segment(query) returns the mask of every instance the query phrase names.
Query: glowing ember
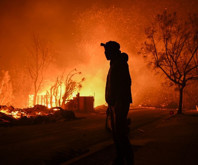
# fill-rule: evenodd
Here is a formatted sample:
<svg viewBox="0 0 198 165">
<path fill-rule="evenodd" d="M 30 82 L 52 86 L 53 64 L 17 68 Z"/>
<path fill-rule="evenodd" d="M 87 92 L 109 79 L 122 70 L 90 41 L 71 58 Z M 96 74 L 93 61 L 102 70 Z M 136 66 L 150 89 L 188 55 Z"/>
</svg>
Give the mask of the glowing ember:
<svg viewBox="0 0 198 165">
<path fill-rule="evenodd" d="M 47 105 L 47 106 L 49 109 L 52 108 L 50 104 Z"/>
<path fill-rule="evenodd" d="M 22 116 L 21 112 L 20 112 L 16 110 L 17 111 L 12 111 L 8 109 L 4 109 L 0 110 L 0 112 L 6 114 L 6 115 L 11 116 L 16 119 L 21 118 L 21 114 Z"/>
</svg>

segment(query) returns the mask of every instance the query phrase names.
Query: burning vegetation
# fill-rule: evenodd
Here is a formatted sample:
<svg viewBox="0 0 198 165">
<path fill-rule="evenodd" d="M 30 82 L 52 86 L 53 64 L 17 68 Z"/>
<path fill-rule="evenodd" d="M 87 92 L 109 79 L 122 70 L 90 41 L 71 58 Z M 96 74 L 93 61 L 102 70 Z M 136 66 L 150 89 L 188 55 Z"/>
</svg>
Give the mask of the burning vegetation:
<svg viewBox="0 0 198 165">
<path fill-rule="evenodd" d="M 89 99 L 94 101 L 94 106 L 104 105 L 105 101 L 104 96 L 105 82 L 108 65 L 103 55 L 104 53 L 99 44 L 113 39 L 122 45 L 122 50 L 128 53 L 130 70 L 132 78 L 132 84 L 133 106 L 178 107 L 182 107 L 178 100 L 181 98 L 177 93 L 182 92 L 183 106 L 187 108 L 195 108 L 198 98 L 198 87 L 195 81 L 189 81 L 197 78 L 197 40 L 196 29 L 197 23 L 194 19 L 186 32 L 182 22 L 186 16 L 187 12 L 197 13 L 197 7 L 195 1 L 189 2 L 185 0 L 181 3 L 170 1 L 160 1 L 154 0 L 152 3 L 145 0 L 141 1 L 113 2 L 97 4 L 94 0 L 87 2 L 89 7 L 86 7 L 86 2 L 79 2 L 82 6 L 77 7 L 63 1 L 59 2 L 53 0 L 49 2 L 31 1 L 27 1 L 22 6 L 21 2 L 13 2 L 13 6 L 7 1 L 3 2 L 0 7 L 5 6 L 5 10 L 0 10 L 2 18 L 1 28 L 3 33 L 0 39 L 1 57 L 2 65 L 1 63 L 0 86 L 0 98 L 1 112 L 15 118 L 20 118 L 26 116 L 27 118 L 39 115 L 46 116 L 54 114 L 56 112 L 52 107 L 63 107 L 68 103 L 69 110 L 76 109 L 78 101 L 74 101 L 78 92 L 83 96 L 88 98 L 81 98 L 78 100 Z M 154 45 L 152 41 L 158 33 L 156 30 L 159 26 L 148 29 L 146 33 L 147 39 L 151 41 L 146 45 L 150 50 L 150 55 L 147 54 L 147 61 L 152 61 L 156 68 L 162 68 L 168 76 L 172 83 L 166 81 L 165 76 L 157 75 L 157 71 L 149 67 L 142 57 L 137 53 L 145 40 L 144 29 L 150 25 L 154 15 L 162 12 L 165 8 L 169 11 L 176 11 L 179 18 L 180 16 L 179 24 L 175 24 L 175 17 L 167 20 L 169 24 L 162 22 L 164 17 L 158 18 L 161 23 L 161 30 L 165 30 L 164 38 L 160 40 L 160 44 L 165 46 L 159 46 L 160 49 L 158 61 L 153 61 L 153 57 L 157 57 L 153 48 Z M 73 69 L 78 67 L 80 71 Z M 41 106 L 38 111 L 37 105 Z M 179 55 L 180 50 L 184 50 Z M 192 17 L 186 22 L 191 21 Z M 172 85 L 176 82 L 176 86 Z M 13 106 L 18 108 L 10 108 Z"/>
<path fill-rule="evenodd" d="M 1 105 L 0 108 L 0 120 L 2 125 L 10 125 L 31 124 L 44 123 L 68 120 L 76 119 L 73 111 L 87 110 L 86 109 L 93 111 L 94 101 L 93 96 L 90 106 L 90 101 L 86 102 L 83 99 L 83 106 L 81 102 L 82 98 L 78 94 L 75 100 L 73 102 L 72 98 L 79 92 L 82 87 L 82 83 L 85 79 L 84 77 L 79 80 L 74 80 L 74 76 L 81 75 L 81 73 L 75 69 L 71 71 L 65 76 L 64 73 L 56 79 L 55 83 L 44 92 L 44 94 L 40 93 L 41 87 L 42 87 L 43 79 L 42 75 L 44 74 L 44 65 L 43 67 L 44 62 L 40 62 L 38 50 L 35 54 L 39 57 L 35 57 L 37 69 L 31 71 L 29 67 L 30 76 L 34 83 L 34 91 L 35 91 L 34 95 L 29 95 L 28 106 L 30 108 L 14 108 L 13 106 Z M 11 100 L 9 96 L 9 91 L 13 92 L 12 91 L 10 79 L 8 72 L 4 72 L 3 78 L 1 84 L 1 103 L 10 104 Z M 44 59 L 40 60 L 43 61 Z"/>
</svg>

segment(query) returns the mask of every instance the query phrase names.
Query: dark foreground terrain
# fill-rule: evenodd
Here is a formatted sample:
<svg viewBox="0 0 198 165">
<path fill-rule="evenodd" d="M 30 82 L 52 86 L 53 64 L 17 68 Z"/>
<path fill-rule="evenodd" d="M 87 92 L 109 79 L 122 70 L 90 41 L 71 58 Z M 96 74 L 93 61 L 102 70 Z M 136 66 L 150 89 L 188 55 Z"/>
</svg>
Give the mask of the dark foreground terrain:
<svg viewBox="0 0 198 165">
<path fill-rule="evenodd" d="M 198 112 L 193 111 L 189 111 L 184 113 L 183 115 L 178 115 L 167 118 L 162 119 L 147 125 L 145 125 L 138 129 L 132 130 L 131 135 L 131 144 L 132 142 L 135 158 L 135 165 L 197 165 L 198 163 L 198 129 L 197 130 L 198 122 Z M 65 165 L 69 164 L 74 165 L 111 165 L 113 157 L 115 156 L 115 151 L 113 145 L 108 145 L 107 147 L 89 156 L 79 160 L 73 162 L 65 163 Z"/>
<path fill-rule="evenodd" d="M 111 134 L 104 129 L 105 113 L 101 111 L 100 113 L 82 114 L 76 114 L 80 119 L 72 121 L 43 124 L 26 126 L 0 127 L 0 164 L 52 164 L 95 165 L 110 165 L 114 155 L 114 149 L 111 138 Z M 169 110 L 147 109 L 143 109 L 139 110 L 130 110 L 130 117 L 132 121 L 130 126 L 131 130 L 130 137 L 132 143 L 134 147 L 135 161 L 135 165 L 194 165 L 198 165 L 197 147 L 198 149 L 198 131 L 197 127 L 198 123 L 198 113 L 195 111 L 187 111 L 182 115 L 176 115 L 170 116 Z"/>
</svg>

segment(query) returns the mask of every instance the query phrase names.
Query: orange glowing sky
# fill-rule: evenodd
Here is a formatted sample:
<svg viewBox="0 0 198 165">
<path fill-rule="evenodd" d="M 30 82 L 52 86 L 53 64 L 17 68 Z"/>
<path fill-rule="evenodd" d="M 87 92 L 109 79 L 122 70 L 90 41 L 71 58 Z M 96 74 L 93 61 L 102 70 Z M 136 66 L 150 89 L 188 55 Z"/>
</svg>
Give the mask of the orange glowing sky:
<svg viewBox="0 0 198 165">
<path fill-rule="evenodd" d="M 154 89 L 153 87 L 159 86 L 159 78 L 152 72 L 148 69 L 142 58 L 137 55 L 139 47 L 144 38 L 144 28 L 152 20 L 153 16 L 162 11 L 166 8 L 171 11 L 177 11 L 179 14 L 184 15 L 189 12 L 197 12 L 198 5 L 197 0 L 161 0 L 160 2 L 157 0 L 86 0 L 74 0 L 72 1 L 66 0 L 0 0 L 0 46 L 1 70 L 9 70 L 14 80 L 19 72 L 24 69 L 27 55 L 27 49 L 31 44 L 31 36 L 34 32 L 39 33 L 40 36 L 51 43 L 56 51 L 54 61 L 50 66 L 45 78 L 45 83 L 48 84 L 56 79 L 63 71 L 68 72 L 72 69 L 76 68 L 81 71 L 86 80 L 83 84 L 81 95 L 95 95 L 96 105 L 104 104 L 104 92 L 106 76 L 109 65 L 104 56 L 104 50 L 100 46 L 100 42 L 105 42 L 111 40 L 117 40 L 121 45 L 121 50 L 129 54 L 129 64 L 133 82 L 132 91 L 134 99 L 134 103 L 138 104 L 141 100 L 144 93 Z M 19 91 L 15 90 L 16 94 Z"/>
</svg>

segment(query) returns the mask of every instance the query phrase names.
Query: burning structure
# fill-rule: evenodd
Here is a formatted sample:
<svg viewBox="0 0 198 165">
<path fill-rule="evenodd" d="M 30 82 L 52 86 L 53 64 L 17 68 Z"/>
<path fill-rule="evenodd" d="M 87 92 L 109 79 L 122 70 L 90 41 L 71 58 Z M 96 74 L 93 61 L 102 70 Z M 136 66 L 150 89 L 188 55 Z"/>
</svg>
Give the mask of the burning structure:
<svg viewBox="0 0 198 165">
<path fill-rule="evenodd" d="M 70 100 L 65 104 L 63 105 L 65 106 L 62 108 L 67 109 L 74 111 L 81 112 L 93 112 L 94 110 L 94 97 L 92 96 L 80 96 L 79 92 L 72 100 Z"/>
<path fill-rule="evenodd" d="M 59 107 L 61 106 L 62 108 L 66 110 L 70 110 L 78 112 L 93 112 L 94 110 L 94 97 L 92 96 L 80 96 L 79 92 L 76 96 L 71 99 L 67 100 L 66 99 L 64 103 L 62 103 L 62 106 L 60 105 L 60 100 L 58 105 L 57 102 L 57 101 L 54 97 L 50 98 L 49 96 L 45 95 L 37 95 L 36 100 L 36 104 L 45 106 L 49 108 L 56 107 L 57 107 L 57 104 Z M 33 107 L 33 95 L 30 95 L 29 97 L 29 101 L 28 105 L 31 107 Z M 49 103 L 51 102 L 51 104 Z M 51 98 L 51 101 L 50 100 Z"/>
<path fill-rule="evenodd" d="M 94 97 L 92 96 L 82 96 L 81 97 L 79 93 L 74 98 L 70 100 L 66 100 L 62 105 L 62 109 L 61 107 L 54 107 L 50 108 L 45 105 L 46 101 L 44 97 L 38 96 L 37 100 L 40 104 L 44 104 L 42 105 L 34 105 L 33 107 L 21 109 L 15 109 L 14 107 L 10 106 L 9 107 L 5 105 L 4 106 L 0 106 L 0 125 L 24 125 L 44 123 L 69 120 L 75 119 L 75 116 L 74 111 L 79 112 L 93 112 L 94 110 Z"/>
</svg>

